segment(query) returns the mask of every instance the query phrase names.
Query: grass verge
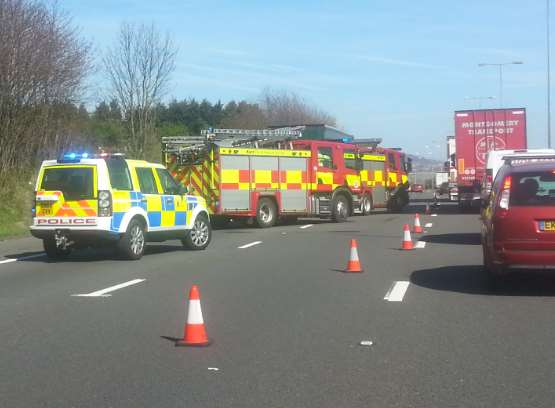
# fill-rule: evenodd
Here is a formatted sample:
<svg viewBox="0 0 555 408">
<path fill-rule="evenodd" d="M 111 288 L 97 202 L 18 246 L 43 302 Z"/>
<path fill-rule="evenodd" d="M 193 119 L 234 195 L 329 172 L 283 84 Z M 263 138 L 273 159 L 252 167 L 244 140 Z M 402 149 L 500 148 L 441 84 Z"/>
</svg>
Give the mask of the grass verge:
<svg viewBox="0 0 555 408">
<path fill-rule="evenodd" d="M 24 182 L 20 185 L 10 186 L 0 191 L 0 240 L 14 237 L 25 236 L 29 234 L 28 227 L 31 221 L 31 212 L 33 196 L 33 187 Z"/>
</svg>

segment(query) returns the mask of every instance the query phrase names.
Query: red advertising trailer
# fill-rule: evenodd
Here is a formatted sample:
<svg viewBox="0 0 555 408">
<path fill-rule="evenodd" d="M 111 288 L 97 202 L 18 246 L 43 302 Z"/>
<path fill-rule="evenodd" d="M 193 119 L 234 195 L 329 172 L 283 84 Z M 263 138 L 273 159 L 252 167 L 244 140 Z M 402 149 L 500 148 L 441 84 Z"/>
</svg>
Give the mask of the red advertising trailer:
<svg viewBox="0 0 555 408">
<path fill-rule="evenodd" d="M 457 177 L 459 207 L 463 208 L 475 205 L 479 205 L 481 197 L 481 182 L 485 172 L 487 153 L 492 150 L 527 149 L 526 124 L 526 108 L 512 108 L 510 109 L 494 109 L 455 111 L 455 130 Z"/>
</svg>

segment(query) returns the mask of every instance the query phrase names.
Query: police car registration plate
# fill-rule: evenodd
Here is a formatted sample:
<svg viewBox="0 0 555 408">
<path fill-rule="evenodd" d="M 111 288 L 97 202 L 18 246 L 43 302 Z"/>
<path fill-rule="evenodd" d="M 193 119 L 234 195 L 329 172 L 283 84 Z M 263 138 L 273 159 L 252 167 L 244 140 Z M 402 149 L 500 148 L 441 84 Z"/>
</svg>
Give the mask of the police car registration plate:
<svg viewBox="0 0 555 408">
<path fill-rule="evenodd" d="M 48 204 L 41 204 L 40 213 L 40 215 L 45 216 L 51 216 L 52 214 L 52 206 Z"/>
</svg>

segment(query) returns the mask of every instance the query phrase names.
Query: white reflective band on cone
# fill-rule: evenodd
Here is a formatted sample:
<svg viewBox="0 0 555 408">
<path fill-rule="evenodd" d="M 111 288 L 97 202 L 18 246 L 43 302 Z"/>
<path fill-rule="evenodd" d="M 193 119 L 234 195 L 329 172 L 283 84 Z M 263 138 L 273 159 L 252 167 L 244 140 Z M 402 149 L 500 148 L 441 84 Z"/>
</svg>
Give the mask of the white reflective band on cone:
<svg viewBox="0 0 555 408">
<path fill-rule="evenodd" d="M 407 231 L 404 231 L 404 241 L 411 241 L 411 235 L 409 230 L 405 230 Z"/>
<path fill-rule="evenodd" d="M 189 301 L 189 305 L 187 323 L 190 324 L 203 324 L 203 318 L 201 308 L 200 299 L 195 299 L 197 300 L 191 300 Z"/>
<path fill-rule="evenodd" d="M 356 247 L 352 247 L 351 250 L 350 256 L 350 260 L 354 260 L 358 261 L 359 260 L 358 256 L 358 252 Z"/>
</svg>

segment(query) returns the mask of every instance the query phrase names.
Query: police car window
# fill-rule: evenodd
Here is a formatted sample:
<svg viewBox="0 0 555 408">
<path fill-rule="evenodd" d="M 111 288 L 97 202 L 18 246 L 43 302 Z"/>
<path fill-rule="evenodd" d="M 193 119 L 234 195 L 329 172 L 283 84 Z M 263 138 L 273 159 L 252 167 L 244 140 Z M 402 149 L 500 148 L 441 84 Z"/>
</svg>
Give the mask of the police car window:
<svg viewBox="0 0 555 408">
<path fill-rule="evenodd" d="M 333 160 L 332 149 L 328 147 L 321 147 L 319 148 L 318 149 L 318 166 L 321 167 L 330 168 L 334 168 Z"/>
<path fill-rule="evenodd" d="M 140 189 L 142 193 L 147 194 L 158 194 L 158 192 L 155 181 L 153 173 L 151 168 L 136 168 L 136 172 L 139 180 Z"/>
<path fill-rule="evenodd" d="M 52 191 L 61 191 L 66 200 L 75 200 L 90 199 L 94 198 L 94 173 L 92 167 L 53 167 L 45 169 L 41 184 L 41 190 Z"/>
<path fill-rule="evenodd" d="M 160 180 L 164 194 L 178 194 L 178 185 L 177 183 L 167 170 L 157 168 L 156 170 Z"/>
<path fill-rule="evenodd" d="M 127 164 L 125 160 L 119 159 L 105 159 L 108 169 L 109 175 L 112 188 L 119 190 L 132 190 L 133 188 L 129 171 Z"/>
<path fill-rule="evenodd" d="M 344 164 L 346 168 L 350 169 L 357 170 L 356 159 L 355 151 L 353 150 L 344 150 Z"/>
</svg>

